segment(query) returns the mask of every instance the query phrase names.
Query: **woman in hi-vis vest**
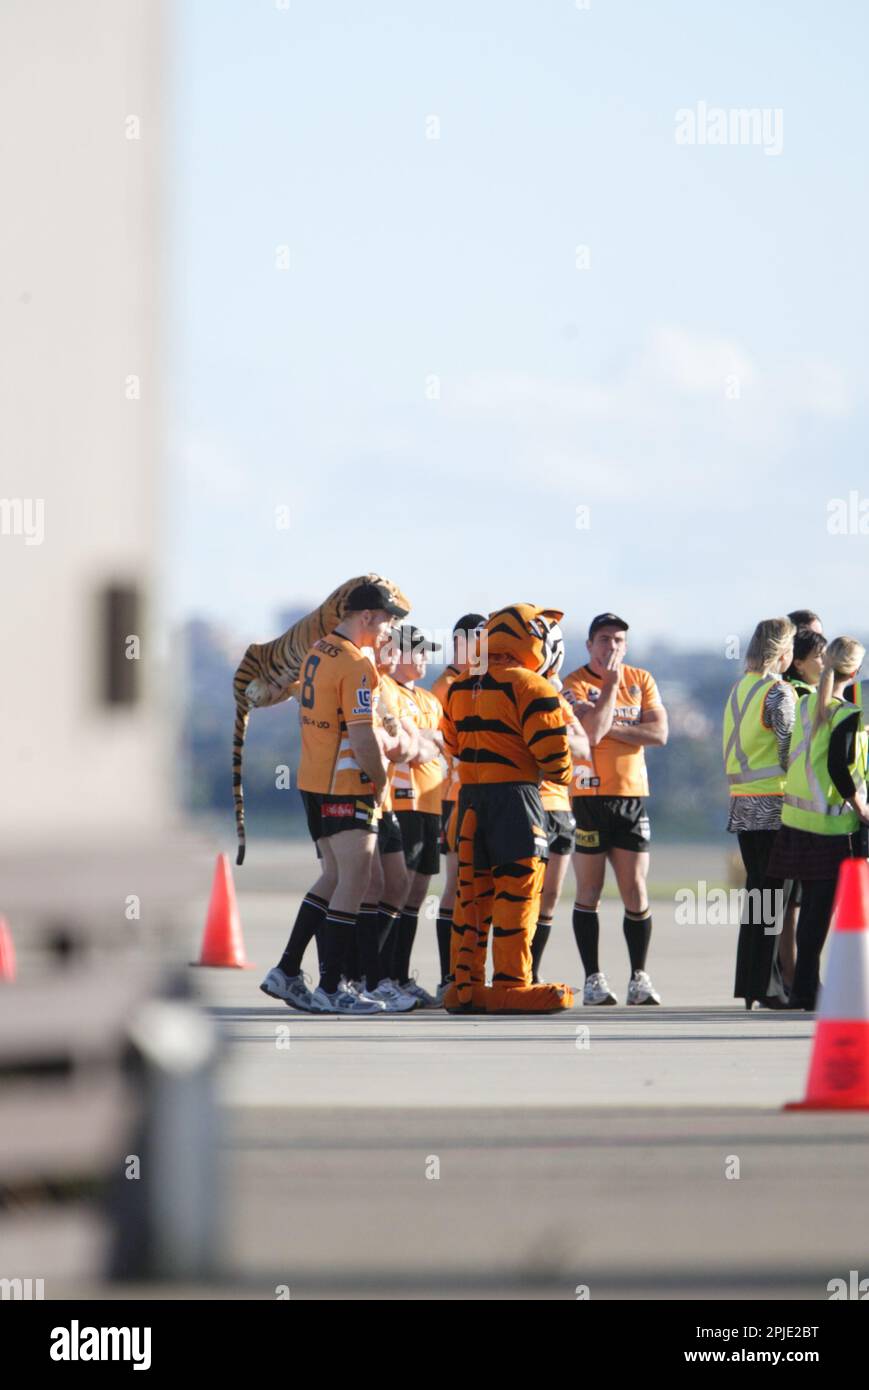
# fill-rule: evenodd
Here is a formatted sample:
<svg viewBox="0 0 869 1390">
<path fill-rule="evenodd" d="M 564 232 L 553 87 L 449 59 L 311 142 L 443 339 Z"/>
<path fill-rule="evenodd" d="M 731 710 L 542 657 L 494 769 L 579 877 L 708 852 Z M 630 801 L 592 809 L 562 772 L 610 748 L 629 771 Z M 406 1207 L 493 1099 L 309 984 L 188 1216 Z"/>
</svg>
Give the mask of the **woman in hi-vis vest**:
<svg viewBox="0 0 869 1390">
<path fill-rule="evenodd" d="M 819 688 L 800 700 L 791 737 L 789 763 L 782 810 L 782 823 L 770 860 L 769 873 L 802 881 L 802 898 L 796 933 L 797 958 L 790 998 L 790 1007 L 813 1010 L 819 985 L 819 961 L 829 927 L 839 869 L 843 859 L 866 855 L 866 828 L 869 823 L 866 795 L 868 740 L 861 710 L 844 698 L 847 685 L 856 679 L 866 651 L 855 638 L 837 637 L 827 645 Z"/>
<path fill-rule="evenodd" d="M 787 1008 L 787 995 L 782 979 L 777 950 L 782 917 L 784 881 L 768 874 L 768 863 L 780 824 L 789 744 L 795 709 L 794 691 L 782 676 L 792 662 L 795 627 L 789 618 L 774 618 L 758 623 L 746 653 L 744 677 L 733 687 L 725 707 L 723 730 L 723 756 L 731 801 L 727 831 L 736 833 L 746 874 L 746 890 L 738 941 L 734 993 L 750 1009 L 755 1001 L 769 1008 Z"/>
</svg>

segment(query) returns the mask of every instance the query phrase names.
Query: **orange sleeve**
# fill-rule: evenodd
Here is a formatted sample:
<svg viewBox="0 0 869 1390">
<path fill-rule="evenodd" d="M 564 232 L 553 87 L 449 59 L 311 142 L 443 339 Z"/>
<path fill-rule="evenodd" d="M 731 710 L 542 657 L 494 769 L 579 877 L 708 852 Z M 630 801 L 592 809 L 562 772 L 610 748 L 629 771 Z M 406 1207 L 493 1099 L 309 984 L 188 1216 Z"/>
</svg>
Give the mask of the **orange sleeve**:
<svg viewBox="0 0 869 1390">
<path fill-rule="evenodd" d="M 641 691 L 641 706 L 642 710 L 660 707 L 662 702 L 656 682 L 649 672 L 643 672 Z"/>
<path fill-rule="evenodd" d="M 340 678 L 338 687 L 339 701 L 346 724 L 373 724 L 374 704 L 374 697 L 379 681 L 377 671 L 368 659 L 350 664 Z"/>
</svg>

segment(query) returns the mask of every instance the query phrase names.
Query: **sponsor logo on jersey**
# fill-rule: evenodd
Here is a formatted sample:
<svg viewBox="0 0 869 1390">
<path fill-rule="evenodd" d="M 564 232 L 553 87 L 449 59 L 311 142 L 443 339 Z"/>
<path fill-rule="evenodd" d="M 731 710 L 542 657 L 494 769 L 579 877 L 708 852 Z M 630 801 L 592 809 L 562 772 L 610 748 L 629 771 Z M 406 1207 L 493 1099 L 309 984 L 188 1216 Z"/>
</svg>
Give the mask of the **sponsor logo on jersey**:
<svg viewBox="0 0 869 1390">
<path fill-rule="evenodd" d="M 576 843 L 577 847 L 588 848 L 598 848 L 600 844 L 600 831 L 576 829 Z"/>
<path fill-rule="evenodd" d="M 356 701 L 352 713 L 356 715 L 372 714 L 372 691 L 364 685 L 356 690 Z"/>
<path fill-rule="evenodd" d="M 321 808 L 321 814 L 325 817 L 329 817 L 352 818 L 355 813 L 355 802 L 351 801 L 343 802 L 338 802 L 324 803 Z"/>
<path fill-rule="evenodd" d="M 583 771 L 579 771 L 574 778 L 574 786 L 579 789 L 583 789 L 596 787 L 600 785 L 600 778 L 594 775 L 590 772 Z"/>
</svg>

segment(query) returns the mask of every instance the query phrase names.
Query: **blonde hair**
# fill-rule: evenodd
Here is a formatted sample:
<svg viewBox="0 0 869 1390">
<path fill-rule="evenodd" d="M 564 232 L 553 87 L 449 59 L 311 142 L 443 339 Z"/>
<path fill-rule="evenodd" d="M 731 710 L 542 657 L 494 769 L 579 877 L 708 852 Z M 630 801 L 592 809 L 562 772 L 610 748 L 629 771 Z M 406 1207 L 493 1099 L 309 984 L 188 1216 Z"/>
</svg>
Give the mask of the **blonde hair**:
<svg viewBox="0 0 869 1390">
<path fill-rule="evenodd" d="M 757 624 L 746 652 L 745 663 L 746 672 L 766 673 L 771 669 L 791 644 L 797 630 L 795 624 L 787 617 L 762 620 Z"/>
<path fill-rule="evenodd" d="M 813 734 L 832 714 L 831 698 L 835 684 L 854 675 L 861 665 L 865 655 L 865 647 L 856 639 L 844 635 L 831 640 L 826 649 L 822 672 L 817 690 L 817 699 L 812 728 Z"/>
</svg>

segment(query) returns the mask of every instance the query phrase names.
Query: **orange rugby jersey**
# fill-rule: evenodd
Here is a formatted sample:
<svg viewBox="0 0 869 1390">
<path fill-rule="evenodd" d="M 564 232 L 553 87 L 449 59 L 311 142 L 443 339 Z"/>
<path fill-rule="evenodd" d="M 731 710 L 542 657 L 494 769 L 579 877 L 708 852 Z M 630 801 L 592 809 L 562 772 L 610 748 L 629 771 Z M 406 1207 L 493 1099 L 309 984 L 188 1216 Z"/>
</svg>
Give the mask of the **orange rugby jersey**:
<svg viewBox="0 0 869 1390">
<path fill-rule="evenodd" d="M 384 718 L 391 717 L 397 720 L 405 715 L 404 700 L 405 693 L 394 677 L 385 672 L 380 672 L 378 692 L 374 704 L 375 725 L 382 727 Z M 387 786 L 380 809 L 385 812 L 394 810 L 394 781 L 398 764 L 387 760 Z"/>
<path fill-rule="evenodd" d="M 447 766 L 446 775 L 443 779 L 442 788 L 442 800 L 451 802 L 457 800 L 459 792 L 460 781 L 458 760 L 453 758 L 445 752 L 444 756 Z M 442 708 L 445 708 L 447 693 L 451 685 L 464 674 L 459 667 L 450 663 L 432 684 L 431 692 L 439 702 Z"/>
<path fill-rule="evenodd" d="M 571 760 L 563 714 L 557 693 L 546 679 L 524 668 L 491 660 L 487 673 L 455 679 L 449 688 L 442 726 L 446 750 L 458 760 L 461 784 L 516 782 L 539 783 L 541 776 L 555 783 L 570 784 Z"/>
<path fill-rule="evenodd" d="M 571 811 L 570 797 L 572 789 L 566 784 L 544 779 L 540 785 L 540 794 L 542 803 L 545 810 Z M 559 703 L 564 719 L 565 727 L 576 719 L 573 708 L 563 696 L 559 695 Z"/>
<path fill-rule="evenodd" d="M 442 802 L 443 770 L 440 759 L 434 759 L 414 767 L 406 763 L 397 764 L 393 784 L 394 809 L 398 812 L 412 810 L 440 814 Z M 439 730 L 441 722 L 442 709 L 439 701 L 431 691 L 415 686 L 411 688 L 399 685 L 402 700 L 401 715 L 413 720 L 417 727 L 424 730 Z"/>
<path fill-rule="evenodd" d="M 298 697 L 300 709 L 301 753 L 297 781 L 300 790 L 335 795 L 373 794 L 372 783 L 359 767 L 352 752 L 347 733 L 348 725 L 373 723 L 374 696 L 379 684 L 377 672 L 369 658 L 349 639 L 333 633 L 314 643 L 302 664 Z"/>
<path fill-rule="evenodd" d="M 591 750 L 589 762 L 577 763 L 574 768 L 572 795 L 595 795 L 630 797 L 644 797 L 650 794 L 643 746 L 628 746 L 607 735 Z M 640 668 L 623 665 L 617 695 L 614 724 L 637 725 L 644 710 L 661 706 L 662 702 L 655 682 L 650 673 Z M 564 695 L 571 702 L 594 702 L 600 697 L 601 679 L 586 664 L 564 679 Z"/>
</svg>

